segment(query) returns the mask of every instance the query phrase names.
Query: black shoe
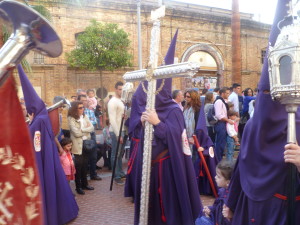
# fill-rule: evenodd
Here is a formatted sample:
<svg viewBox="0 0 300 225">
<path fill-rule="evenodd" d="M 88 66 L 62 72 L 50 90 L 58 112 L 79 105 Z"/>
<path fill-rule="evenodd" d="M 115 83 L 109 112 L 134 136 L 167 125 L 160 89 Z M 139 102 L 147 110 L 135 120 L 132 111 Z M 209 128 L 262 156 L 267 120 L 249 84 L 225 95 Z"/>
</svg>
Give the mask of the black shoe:
<svg viewBox="0 0 300 225">
<path fill-rule="evenodd" d="M 84 195 L 85 193 L 82 188 L 78 188 L 77 190 L 76 188 L 76 192 L 81 195 Z"/>
<path fill-rule="evenodd" d="M 88 185 L 84 187 L 81 189 L 88 190 L 94 190 L 94 187 L 92 187 Z"/>
<path fill-rule="evenodd" d="M 99 176 L 98 175 L 91 177 L 91 180 L 101 180 L 103 179 Z"/>
</svg>

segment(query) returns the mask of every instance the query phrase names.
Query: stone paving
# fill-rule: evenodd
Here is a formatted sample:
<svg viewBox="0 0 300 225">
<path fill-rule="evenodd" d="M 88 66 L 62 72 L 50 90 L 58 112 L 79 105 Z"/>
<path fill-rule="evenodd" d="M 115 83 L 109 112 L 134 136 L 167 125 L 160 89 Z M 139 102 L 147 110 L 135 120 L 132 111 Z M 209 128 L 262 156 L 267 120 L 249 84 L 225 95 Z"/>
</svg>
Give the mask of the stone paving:
<svg viewBox="0 0 300 225">
<path fill-rule="evenodd" d="M 74 220 L 67 224 L 72 225 L 132 225 L 134 220 L 134 205 L 131 201 L 131 198 L 124 198 L 124 185 L 122 186 L 117 185 L 114 183 L 112 192 L 109 190 L 111 177 L 111 171 L 107 171 L 105 167 L 103 170 L 98 170 L 98 174 L 102 177 L 102 181 L 89 181 L 89 185 L 93 186 L 96 189 L 92 191 L 84 191 L 87 193 L 84 195 L 80 195 L 76 194 L 76 200 L 78 204 L 80 209 L 78 217 Z M 202 203 L 205 207 L 205 205 L 211 205 L 215 199 L 210 196 L 201 196 Z M 70 183 L 73 190 L 75 189 L 74 183 Z M 126 166 L 126 163 L 123 164 Z"/>
</svg>

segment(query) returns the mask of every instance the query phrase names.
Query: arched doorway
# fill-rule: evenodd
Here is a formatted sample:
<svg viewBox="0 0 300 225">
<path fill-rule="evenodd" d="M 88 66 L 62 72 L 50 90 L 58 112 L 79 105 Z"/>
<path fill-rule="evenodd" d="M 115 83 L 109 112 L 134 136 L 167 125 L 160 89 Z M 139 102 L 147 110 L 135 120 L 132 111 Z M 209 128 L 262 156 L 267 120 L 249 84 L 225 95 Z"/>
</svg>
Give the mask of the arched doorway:
<svg viewBox="0 0 300 225">
<path fill-rule="evenodd" d="M 194 75 L 194 78 L 186 78 L 182 84 L 182 89 L 188 88 L 192 88 L 196 87 L 202 89 L 204 88 L 211 89 L 222 86 L 223 84 L 223 78 L 224 64 L 220 53 L 215 49 L 211 46 L 207 44 L 198 44 L 190 47 L 186 50 L 182 58 L 181 62 L 194 61 L 200 63 L 200 69 L 196 75 Z"/>
</svg>

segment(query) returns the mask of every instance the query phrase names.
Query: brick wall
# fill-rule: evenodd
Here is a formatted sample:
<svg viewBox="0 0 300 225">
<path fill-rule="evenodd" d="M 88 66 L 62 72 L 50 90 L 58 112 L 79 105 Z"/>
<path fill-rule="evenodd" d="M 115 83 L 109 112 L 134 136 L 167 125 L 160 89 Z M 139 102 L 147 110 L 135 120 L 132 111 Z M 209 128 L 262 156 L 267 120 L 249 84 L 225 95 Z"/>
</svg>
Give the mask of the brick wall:
<svg viewBox="0 0 300 225">
<path fill-rule="evenodd" d="M 103 72 L 103 86 L 109 91 L 113 91 L 114 83 L 122 78 L 122 76 L 126 71 L 138 68 L 137 29 L 136 6 L 134 0 L 103 0 L 99 1 L 90 1 L 87 5 L 80 7 L 76 6 L 56 5 L 48 5 L 53 17 L 53 25 L 61 38 L 63 43 L 64 52 L 60 57 L 53 59 L 45 58 L 45 63 L 41 65 L 32 64 L 33 73 L 29 75 L 33 85 L 41 87 L 41 95 L 47 104 L 51 104 L 53 97 L 57 95 L 64 95 L 68 97 L 75 94 L 77 89 L 81 89 L 96 88 L 100 87 L 100 77 L 99 72 L 93 72 L 70 68 L 66 63 L 65 53 L 74 49 L 75 43 L 75 34 L 83 31 L 91 19 L 95 19 L 100 22 L 107 22 L 116 23 L 128 33 L 131 40 L 131 45 L 130 52 L 133 56 L 133 68 L 122 69 L 112 72 Z M 181 61 L 183 55 L 188 48 L 198 43 L 206 43 L 214 48 L 222 57 L 224 64 L 224 85 L 231 86 L 231 30 L 230 26 L 231 18 L 231 14 L 230 10 L 223 10 L 183 3 L 173 3 L 169 1 L 165 1 L 167 8 L 166 17 L 164 17 L 161 23 L 161 41 L 160 45 L 161 55 L 161 59 L 165 55 L 171 40 L 177 28 L 179 28 L 178 40 L 176 50 L 176 57 Z M 259 79 L 261 68 L 261 50 L 267 46 L 270 26 L 256 22 L 251 20 L 251 14 L 242 14 L 241 29 L 242 59 L 242 88 L 250 87 L 255 88 Z M 143 64 L 146 65 L 149 56 L 150 34 L 152 25 L 150 19 L 150 11 L 156 7 L 154 0 L 143 1 L 141 10 L 143 53 Z M 174 79 L 173 87 L 179 89 L 184 89 L 182 79 Z M 32 57 L 32 53 L 28 58 Z"/>
</svg>

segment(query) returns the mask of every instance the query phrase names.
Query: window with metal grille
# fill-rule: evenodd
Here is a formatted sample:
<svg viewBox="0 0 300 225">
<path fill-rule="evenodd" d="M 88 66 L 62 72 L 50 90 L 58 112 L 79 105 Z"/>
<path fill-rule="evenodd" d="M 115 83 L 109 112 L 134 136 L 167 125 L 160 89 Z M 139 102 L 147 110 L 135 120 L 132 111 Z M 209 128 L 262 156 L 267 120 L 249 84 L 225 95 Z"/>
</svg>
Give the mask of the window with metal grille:
<svg viewBox="0 0 300 225">
<path fill-rule="evenodd" d="M 75 36 L 75 48 L 79 47 L 78 46 L 78 37 L 79 35 L 85 33 L 83 32 L 78 32 L 80 33 L 76 33 Z"/>
<path fill-rule="evenodd" d="M 42 55 L 36 52 L 34 52 L 34 64 L 44 64 L 44 55 Z"/>
<path fill-rule="evenodd" d="M 261 64 L 265 63 L 264 62 L 264 60 L 266 56 L 266 50 L 261 50 Z"/>
</svg>

